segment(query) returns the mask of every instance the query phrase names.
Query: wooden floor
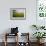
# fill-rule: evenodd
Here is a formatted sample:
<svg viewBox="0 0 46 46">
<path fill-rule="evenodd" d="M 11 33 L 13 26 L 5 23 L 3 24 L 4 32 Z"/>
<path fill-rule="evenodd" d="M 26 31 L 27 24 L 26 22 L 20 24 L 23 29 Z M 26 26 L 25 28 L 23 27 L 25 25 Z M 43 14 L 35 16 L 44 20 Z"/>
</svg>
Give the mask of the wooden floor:
<svg viewBox="0 0 46 46">
<path fill-rule="evenodd" d="M 15 46 L 15 43 L 10 42 L 10 44 L 9 42 L 7 46 Z M 31 44 L 30 42 L 30 46 L 37 46 L 37 43 L 32 42 Z M 3 42 L 1 43 L 0 41 L 0 46 L 5 46 Z M 44 45 L 40 45 L 42 46 L 46 46 L 46 43 L 42 44 Z M 22 46 L 22 45 L 21 44 L 21 46 Z M 24 44 L 24 46 L 25 46 L 25 45 Z"/>
</svg>

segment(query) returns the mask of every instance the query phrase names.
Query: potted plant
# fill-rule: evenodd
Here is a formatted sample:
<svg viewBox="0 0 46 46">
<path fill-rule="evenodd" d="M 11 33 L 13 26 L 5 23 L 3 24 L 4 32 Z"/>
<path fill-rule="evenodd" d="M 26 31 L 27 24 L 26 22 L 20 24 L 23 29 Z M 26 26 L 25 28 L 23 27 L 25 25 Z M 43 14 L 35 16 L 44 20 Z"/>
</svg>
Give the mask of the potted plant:
<svg viewBox="0 0 46 46">
<path fill-rule="evenodd" d="M 38 25 L 33 25 L 31 26 L 37 30 L 40 29 L 36 26 Z"/>
<path fill-rule="evenodd" d="M 42 29 L 45 29 L 45 26 L 42 26 L 32 25 L 33 29 L 35 26 L 36 30 Z"/>
<path fill-rule="evenodd" d="M 45 29 L 45 26 L 41 26 L 40 29 Z"/>
<path fill-rule="evenodd" d="M 40 43 L 40 41 L 43 37 L 46 38 L 44 37 L 46 33 L 44 32 L 36 32 L 33 34 L 37 39 L 38 43 Z"/>
</svg>

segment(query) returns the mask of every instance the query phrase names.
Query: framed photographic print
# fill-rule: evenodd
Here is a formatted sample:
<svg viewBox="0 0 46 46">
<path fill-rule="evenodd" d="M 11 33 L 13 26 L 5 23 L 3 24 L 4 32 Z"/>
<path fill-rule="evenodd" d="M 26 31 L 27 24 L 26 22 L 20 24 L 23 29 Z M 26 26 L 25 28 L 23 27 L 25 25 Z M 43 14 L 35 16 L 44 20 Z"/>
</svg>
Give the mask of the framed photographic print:
<svg viewBox="0 0 46 46">
<path fill-rule="evenodd" d="M 26 19 L 26 8 L 11 8 L 10 11 L 10 19 L 13 20 L 21 20 Z"/>
</svg>

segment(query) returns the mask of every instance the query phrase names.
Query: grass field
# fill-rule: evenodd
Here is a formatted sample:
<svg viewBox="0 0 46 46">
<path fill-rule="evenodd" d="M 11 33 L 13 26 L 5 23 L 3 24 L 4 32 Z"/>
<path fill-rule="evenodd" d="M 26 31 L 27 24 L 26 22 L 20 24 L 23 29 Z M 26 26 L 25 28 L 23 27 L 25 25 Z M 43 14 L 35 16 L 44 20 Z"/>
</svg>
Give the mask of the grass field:
<svg viewBox="0 0 46 46">
<path fill-rule="evenodd" d="M 22 13 L 14 12 L 13 13 L 13 17 L 24 17 L 24 13 L 20 12 Z"/>
</svg>

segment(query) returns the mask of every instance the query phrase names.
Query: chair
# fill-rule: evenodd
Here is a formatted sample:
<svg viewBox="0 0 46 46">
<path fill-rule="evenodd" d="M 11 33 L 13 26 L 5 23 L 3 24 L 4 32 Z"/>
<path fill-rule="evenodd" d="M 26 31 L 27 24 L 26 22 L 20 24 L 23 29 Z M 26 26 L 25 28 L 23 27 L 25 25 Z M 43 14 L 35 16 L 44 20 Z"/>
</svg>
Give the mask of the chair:
<svg viewBox="0 0 46 46">
<path fill-rule="evenodd" d="M 11 33 L 5 33 L 5 46 L 7 46 L 8 42 L 7 43 L 7 38 L 14 37 L 12 36 L 17 36 L 17 40 L 16 44 L 17 42 L 16 46 L 18 46 L 18 27 L 14 28 L 11 28 Z M 16 40 L 16 39 L 15 38 L 15 40 Z"/>
<path fill-rule="evenodd" d="M 17 38 L 15 38 L 16 42 L 16 46 L 18 46 L 18 34 L 16 35 L 17 34 L 12 34 L 6 33 L 5 36 L 5 46 L 7 46 L 8 42 L 7 43 L 7 38 L 10 38 L 12 36 L 17 36 Z"/>
<path fill-rule="evenodd" d="M 22 36 L 21 40 L 25 40 L 24 39 L 27 41 L 23 41 L 19 42 L 19 46 L 30 46 L 29 37 L 29 33 L 21 33 L 21 38 Z"/>
</svg>

